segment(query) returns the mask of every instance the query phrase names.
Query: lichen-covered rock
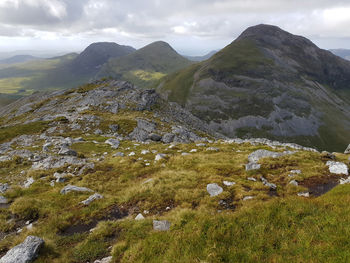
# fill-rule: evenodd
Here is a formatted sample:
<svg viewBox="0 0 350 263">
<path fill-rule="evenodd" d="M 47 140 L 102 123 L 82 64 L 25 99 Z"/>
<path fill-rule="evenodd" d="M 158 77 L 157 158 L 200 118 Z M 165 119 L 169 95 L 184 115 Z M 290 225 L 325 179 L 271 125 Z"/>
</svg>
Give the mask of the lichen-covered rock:
<svg viewBox="0 0 350 263">
<path fill-rule="evenodd" d="M 32 236 L 28 236 L 23 243 L 20 244 L 16 246 L 11 249 L 0 259 L 0 263 L 28 263 L 33 261 L 37 256 L 40 249 L 44 244 L 44 240 L 38 237 Z"/>
<path fill-rule="evenodd" d="M 212 197 L 216 196 L 222 193 L 223 191 L 222 187 L 221 187 L 215 183 L 211 184 L 208 184 L 207 187 L 207 191 L 210 195 Z"/>
<path fill-rule="evenodd" d="M 90 196 L 85 200 L 81 202 L 81 203 L 85 205 L 89 205 L 92 202 L 96 200 L 104 198 L 103 197 L 103 196 L 97 193 L 94 194 Z"/>
<path fill-rule="evenodd" d="M 94 191 L 90 189 L 85 187 L 80 187 L 72 185 L 69 185 L 65 186 L 65 187 L 61 189 L 60 193 L 62 194 L 66 194 L 70 192 L 92 192 Z"/>
<path fill-rule="evenodd" d="M 169 221 L 165 220 L 157 221 L 159 220 L 153 220 L 153 229 L 157 231 L 166 231 L 170 230 L 171 223 Z"/>
<path fill-rule="evenodd" d="M 348 170 L 348 168 L 346 164 L 339 162 L 329 161 L 325 164 L 329 167 L 329 171 L 334 174 L 340 174 L 349 175 Z"/>
</svg>

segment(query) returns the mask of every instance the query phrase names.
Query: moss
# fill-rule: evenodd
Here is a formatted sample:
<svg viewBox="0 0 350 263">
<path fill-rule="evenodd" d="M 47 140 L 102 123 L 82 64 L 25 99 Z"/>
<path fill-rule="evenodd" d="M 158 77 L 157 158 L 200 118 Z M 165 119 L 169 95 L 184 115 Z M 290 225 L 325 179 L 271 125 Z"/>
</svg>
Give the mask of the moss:
<svg viewBox="0 0 350 263">
<path fill-rule="evenodd" d="M 13 126 L 4 127 L 0 127 L 0 143 L 6 142 L 9 141 L 18 136 L 25 134 L 29 135 L 34 134 L 40 133 L 47 129 L 49 126 L 50 122 L 38 121 L 40 122 L 35 122 Z"/>
</svg>

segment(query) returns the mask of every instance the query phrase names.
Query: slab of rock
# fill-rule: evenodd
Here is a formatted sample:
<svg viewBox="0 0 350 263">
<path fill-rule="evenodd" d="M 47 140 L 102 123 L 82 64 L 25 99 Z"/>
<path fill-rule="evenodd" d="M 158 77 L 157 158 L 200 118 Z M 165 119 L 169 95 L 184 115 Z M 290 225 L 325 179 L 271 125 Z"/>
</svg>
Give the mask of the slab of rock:
<svg viewBox="0 0 350 263">
<path fill-rule="evenodd" d="M 329 167 L 329 171 L 334 174 L 340 174 L 349 175 L 348 168 L 349 167 L 345 164 L 340 162 L 329 161 L 325 164 Z"/>
<path fill-rule="evenodd" d="M 105 141 L 105 143 L 110 145 L 112 148 L 117 149 L 119 148 L 120 142 L 119 140 L 115 139 L 109 139 Z"/>
<path fill-rule="evenodd" d="M 153 229 L 157 231 L 166 231 L 170 230 L 171 223 L 169 221 L 165 220 L 157 221 L 159 220 L 153 220 Z"/>
<path fill-rule="evenodd" d="M 344 152 L 346 154 L 350 154 L 350 143 Z"/>
<path fill-rule="evenodd" d="M 95 260 L 94 263 L 108 263 L 112 262 L 112 256 L 108 256 L 110 257 L 106 257 L 100 260 Z"/>
<path fill-rule="evenodd" d="M 8 199 L 3 196 L 0 195 L 0 204 L 8 204 Z"/>
<path fill-rule="evenodd" d="M 29 188 L 35 181 L 31 176 L 30 178 L 28 178 L 24 184 L 24 186 L 25 188 Z"/>
<path fill-rule="evenodd" d="M 213 197 L 218 195 L 222 193 L 223 192 L 223 188 L 218 185 L 215 183 L 211 184 L 208 184 L 207 186 L 207 190 L 211 197 Z"/>
<path fill-rule="evenodd" d="M 37 256 L 40 249 L 44 244 L 44 240 L 38 237 L 32 236 L 28 236 L 23 243 L 20 244 L 16 246 L 11 249 L 0 259 L 0 263 L 28 263 L 33 261 Z"/>
<path fill-rule="evenodd" d="M 257 170 L 261 168 L 261 165 L 257 163 L 249 163 L 245 165 L 245 167 L 246 171 Z"/>
<path fill-rule="evenodd" d="M 80 187 L 72 185 L 69 185 L 65 186 L 65 187 L 61 189 L 60 193 L 62 194 L 66 194 L 70 192 L 92 192 L 94 191 L 90 189 L 85 187 Z"/>
<path fill-rule="evenodd" d="M 96 200 L 104 198 L 103 197 L 103 196 L 97 193 L 94 194 L 88 197 L 89 198 L 85 200 L 81 202 L 81 203 L 85 205 L 89 205 L 92 202 Z"/>
</svg>

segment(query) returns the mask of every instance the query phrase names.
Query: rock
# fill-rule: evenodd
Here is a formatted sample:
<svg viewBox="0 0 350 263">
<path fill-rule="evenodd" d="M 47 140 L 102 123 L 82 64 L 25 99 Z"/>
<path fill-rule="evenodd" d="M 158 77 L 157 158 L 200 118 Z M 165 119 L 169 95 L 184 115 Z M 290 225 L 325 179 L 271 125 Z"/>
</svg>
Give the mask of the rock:
<svg viewBox="0 0 350 263">
<path fill-rule="evenodd" d="M 127 155 L 130 156 L 135 156 L 137 154 L 135 152 L 131 152 Z"/>
<path fill-rule="evenodd" d="M 192 149 L 191 148 L 190 153 L 196 153 L 197 151 L 197 149 Z"/>
<path fill-rule="evenodd" d="M 73 165 L 82 166 L 86 164 L 86 160 L 82 159 L 72 156 L 63 156 L 59 157 L 55 156 L 50 156 L 46 158 L 37 162 L 33 163 L 32 168 L 32 169 L 37 170 L 41 169 L 42 170 L 52 169 L 59 168 L 63 167 L 67 165 Z"/>
<path fill-rule="evenodd" d="M 118 149 L 120 144 L 120 141 L 117 139 L 109 139 L 105 141 L 105 143 L 110 145 L 113 149 Z"/>
<path fill-rule="evenodd" d="M 0 204 L 8 204 L 8 199 L 5 197 L 1 195 L 0 196 Z"/>
<path fill-rule="evenodd" d="M 232 186 L 236 184 L 235 182 L 225 181 L 223 181 L 223 184 L 226 186 Z"/>
<path fill-rule="evenodd" d="M 118 152 L 114 154 L 113 157 L 124 157 L 124 153 L 120 152 Z"/>
<path fill-rule="evenodd" d="M 223 192 L 223 188 L 218 185 L 215 183 L 211 184 L 208 184 L 207 186 L 207 190 L 211 197 L 213 197 L 218 195 L 222 193 Z"/>
<path fill-rule="evenodd" d="M 96 130 L 95 130 L 94 134 L 97 135 L 102 135 L 103 134 L 102 130 L 98 129 Z"/>
<path fill-rule="evenodd" d="M 168 231 L 170 229 L 171 223 L 169 221 L 165 220 L 157 221 L 158 220 L 153 220 L 153 229 L 157 231 Z"/>
<path fill-rule="evenodd" d="M 140 212 L 135 218 L 135 220 L 141 220 L 146 219 L 144 217 Z"/>
<path fill-rule="evenodd" d="M 301 174 L 301 170 L 291 170 L 290 172 L 294 174 Z"/>
<path fill-rule="evenodd" d="M 219 148 L 213 147 L 209 147 L 205 150 L 208 151 L 213 151 L 218 152 L 219 150 Z"/>
<path fill-rule="evenodd" d="M 298 182 L 295 180 L 293 180 L 288 183 L 295 186 L 298 186 Z"/>
<path fill-rule="evenodd" d="M 246 196 L 241 200 L 245 201 L 250 200 L 255 198 L 252 196 Z"/>
<path fill-rule="evenodd" d="M 253 177 L 248 177 L 247 180 L 255 182 L 258 181 Z"/>
<path fill-rule="evenodd" d="M 66 194 L 70 192 L 92 192 L 94 191 L 90 189 L 85 187 L 80 187 L 72 185 L 69 185 L 65 186 L 65 187 L 61 189 L 60 193 L 62 194 Z"/>
<path fill-rule="evenodd" d="M 180 154 L 183 156 L 187 156 L 191 154 L 185 152 Z"/>
<path fill-rule="evenodd" d="M 339 182 L 341 184 L 349 184 L 350 182 L 350 177 L 349 177 L 346 179 L 341 178 Z"/>
<path fill-rule="evenodd" d="M 52 143 L 45 143 L 42 148 L 43 153 L 44 152 L 48 152 L 49 151 L 49 147 L 53 146 L 52 145 Z"/>
<path fill-rule="evenodd" d="M 87 205 L 88 205 L 92 202 L 96 200 L 104 198 L 103 197 L 103 196 L 97 193 L 94 194 L 90 196 L 89 197 L 89 198 L 81 202 L 82 204 Z"/>
<path fill-rule="evenodd" d="M 162 142 L 167 144 L 173 142 L 174 140 L 175 135 L 171 133 L 167 133 L 165 134 L 164 134 L 161 140 Z"/>
<path fill-rule="evenodd" d="M 246 171 L 257 170 L 261 168 L 261 165 L 257 163 L 249 163 L 245 165 L 245 167 Z"/>
<path fill-rule="evenodd" d="M 350 143 L 344 152 L 346 154 L 350 154 Z"/>
<path fill-rule="evenodd" d="M 129 135 L 131 139 L 142 142 L 147 141 L 145 140 L 149 139 L 149 134 L 153 133 L 155 131 L 156 125 L 156 124 L 145 120 L 139 119 L 137 121 L 137 126 Z"/>
<path fill-rule="evenodd" d="M 301 192 L 297 194 L 298 196 L 303 197 L 310 197 L 310 193 L 308 192 Z"/>
<path fill-rule="evenodd" d="M 326 151 L 322 151 L 324 152 L 321 152 L 321 157 L 327 159 L 335 160 L 336 158 L 337 157 L 333 154 Z"/>
<path fill-rule="evenodd" d="M 62 183 L 66 181 L 67 174 L 65 173 L 59 173 L 55 172 L 53 176 L 56 178 L 56 182 L 58 183 Z"/>
<path fill-rule="evenodd" d="M 112 261 L 112 256 L 108 256 L 110 257 L 106 257 L 100 260 L 95 260 L 94 263 L 111 263 Z"/>
<path fill-rule="evenodd" d="M 33 261 L 37 256 L 40 249 L 44 244 L 44 240 L 38 237 L 32 236 L 28 236 L 23 243 L 20 244 L 16 246 L 11 249 L 0 259 L 0 263 L 28 263 Z"/>
<path fill-rule="evenodd" d="M 31 176 L 30 178 L 28 178 L 24 184 L 24 186 L 25 188 L 29 188 L 35 181 Z"/>
<path fill-rule="evenodd" d="M 251 163 L 256 163 L 262 158 L 266 158 L 268 157 L 273 158 L 277 158 L 282 156 L 292 154 L 296 152 L 286 151 L 281 153 L 279 152 L 274 152 L 262 149 L 258 149 L 260 150 L 255 151 L 248 156 L 248 161 Z"/>
<path fill-rule="evenodd" d="M 148 150 L 142 150 L 141 153 L 143 155 L 150 153 L 150 151 Z"/>
<path fill-rule="evenodd" d="M 7 183 L 3 184 L 0 183 L 0 193 L 4 193 L 10 188 L 8 184 Z"/>
<path fill-rule="evenodd" d="M 157 154 L 155 157 L 155 161 L 158 161 L 165 158 L 167 156 L 164 154 Z"/>
<path fill-rule="evenodd" d="M 266 178 L 262 177 L 261 176 L 261 180 L 263 184 L 273 190 L 275 190 L 277 187 L 275 184 L 268 182 Z"/>
<path fill-rule="evenodd" d="M 161 141 L 162 137 L 162 136 L 159 135 L 154 133 L 152 133 L 149 135 L 149 139 L 153 141 L 157 141 L 155 142 Z"/>
<path fill-rule="evenodd" d="M 329 171 L 334 174 L 340 174 L 349 175 L 348 170 L 348 168 L 346 164 L 339 162 L 329 161 L 325 164 L 329 167 Z"/>
<path fill-rule="evenodd" d="M 109 125 L 110 130 L 114 133 L 118 131 L 119 127 L 117 124 L 111 124 L 113 125 Z"/>
<path fill-rule="evenodd" d="M 64 146 L 64 147 L 61 148 L 58 153 L 59 155 L 70 156 L 77 156 L 77 152 L 69 148 Z"/>
<path fill-rule="evenodd" d="M 198 147 L 206 147 L 206 144 L 204 143 L 199 143 L 195 145 Z"/>
</svg>

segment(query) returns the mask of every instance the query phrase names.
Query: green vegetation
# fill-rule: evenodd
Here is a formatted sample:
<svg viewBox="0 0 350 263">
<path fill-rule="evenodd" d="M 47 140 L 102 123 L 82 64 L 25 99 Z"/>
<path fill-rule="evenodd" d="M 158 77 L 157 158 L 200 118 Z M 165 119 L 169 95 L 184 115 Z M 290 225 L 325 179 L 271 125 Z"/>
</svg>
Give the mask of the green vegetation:
<svg viewBox="0 0 350 263">
<path fill-rule="evenodd" d="M 0 143 L 6 142 L 16 137 L 25 134 L 29 134 L 27 135 L 39 133 L 47 129 L 48 127 L 49 122 L 40 121 L 38 122 L 33 122 L 26 124 L 15 125 L 15 126 L 0 127 Z"/>
</svg>

